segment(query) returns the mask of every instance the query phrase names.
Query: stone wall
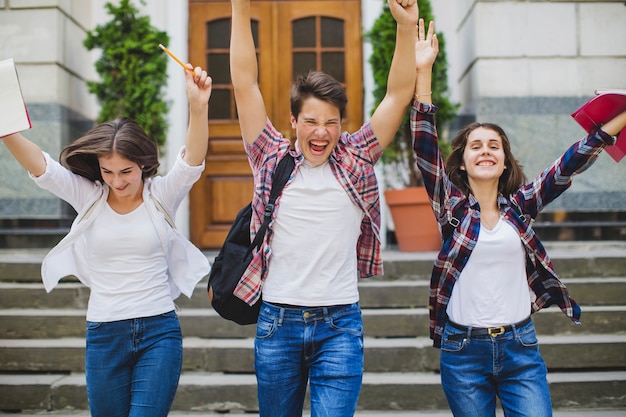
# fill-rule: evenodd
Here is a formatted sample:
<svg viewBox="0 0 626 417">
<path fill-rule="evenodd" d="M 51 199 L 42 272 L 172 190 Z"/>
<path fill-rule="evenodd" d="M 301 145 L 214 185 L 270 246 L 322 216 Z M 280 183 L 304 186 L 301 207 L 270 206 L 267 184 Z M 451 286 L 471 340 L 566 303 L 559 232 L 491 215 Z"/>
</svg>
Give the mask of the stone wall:
<svg viewBox="0 0 626 417">
<path fill-rule="evenodd" d="M 596 88 L 626 89 L 626 6 L 623 1 L 468 1 L 460 0 L 452 11 L 435 2 L 436 19 L 443 18 L 448 43 L 448 58 L 451 63 L 450 81 L 455 99 L 462 104 L 459 121 L 452 130 L 472 120 L 493 122 L 502 125 L 512 143 L 513 151 L 525 168 L 526 175 L 532 179 L 585 133 L 569 115 L 592 97 Z M 626 206 L 626 166 L 624 162 L 618 164 L 606 154 L 602 154 L 589 170 L 575 179 L 570 189 L 546 210 L 589 211 L 623 211 Z"/>
<path fill-rule="evenodd" d="M 33 128 L 23 133 L 56 159 L 64 145 L 90 128 L 96 115 L 96 101 L 88 92 L 85 81 L 96 77 L 93 67 L 93 59 L 82 45 L 87 26 L 91 20 L 91 1 L 77 0 L 0 0 L 0 59 L 11 58 L 15 60 L 24 98 L 27 104 Z M 11 156 L 4 146 L 0 147 L 0 219 L 62 219 L 74 215 L 67 205 L 49 193 L 41 191 L 29 178 L 27 174 Z"/>
</svg>

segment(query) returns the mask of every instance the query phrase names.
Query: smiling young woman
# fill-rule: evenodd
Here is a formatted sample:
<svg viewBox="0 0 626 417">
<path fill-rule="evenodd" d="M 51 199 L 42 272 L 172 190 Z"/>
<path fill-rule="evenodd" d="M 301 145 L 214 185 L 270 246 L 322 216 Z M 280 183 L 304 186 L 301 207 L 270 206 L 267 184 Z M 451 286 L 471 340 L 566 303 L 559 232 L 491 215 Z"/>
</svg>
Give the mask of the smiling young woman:
<svg viewBox="0 0 626 417">
<path fill-rule="evenodd" d="M 509 139 L 501 127 L 491 123 L 473 123 L 460 130 L 452 141 L 452 152 L 444 163 L 437 145 L 438 139 L 434 118 L 437 108 L 422 92 L 431 90 L 432 66 L 439 50 L 432 23 L 426 36 L 422 22 L 416 42 L 416 99 L 412 105 L 411 120 L 414 149 L 435 216 L 443 230 L 450 230 L 434 264 L 430 285 L 430 334 L 434 346 L 441 349 L 440 362 L 442 386 L 453 414 L 457 417 L 495 414 L 496 398 L 500 399 L 505 415 L 552 416 L 551 398 L 546 376 L 547 370 L 540 352 L 531 314 L 555 303 L 574 323 L 579 323 L 581 310 L 559 278 L 548 255 L 532 228 L 532 223 L 541 210 L 569 188 L 573 176 L 583 171 L 593 164 L 602 150 L 615 142 L 615 136 L 626 124 L 626 111 L 575 143 L 532 181 L 527 181 L 521 166 L 511 152 Z"/>
<path fill-rule="evenodd" d="M 178 385 L 182 363 L 182 333 L 174 302 L 181 293 L 190 297 L 197 283 L 209 273 L 210 267 L 205 255 L 168 223 L 168 217 L 173 218 L 182 200 L 203 172 L 208 144 L 208 103 L 213 82 L 204 70 L 189 67 L 185 74 L 190 114 L 186 141 L 170 171 L 162 176 L 156 175 L 159 165 L 157 144 L 135 121 L 124 117 L 99 124 L 65 147 L 57 162 L 37 145 L 20 134 L 15 134 L 2 139 L 7 148 L 30 175 L 37 185 L 69 203 L 78 213 L 69 233 L 45 257 L 42 264 L 42 278 L 46 291 L 51 291 L 64 276 L 74 275 L 91 290 L 87 309 L 85 371 L 90 412 L 93 417 L 125 416 L 164 417 L 168 414 Z"/>
</svg>

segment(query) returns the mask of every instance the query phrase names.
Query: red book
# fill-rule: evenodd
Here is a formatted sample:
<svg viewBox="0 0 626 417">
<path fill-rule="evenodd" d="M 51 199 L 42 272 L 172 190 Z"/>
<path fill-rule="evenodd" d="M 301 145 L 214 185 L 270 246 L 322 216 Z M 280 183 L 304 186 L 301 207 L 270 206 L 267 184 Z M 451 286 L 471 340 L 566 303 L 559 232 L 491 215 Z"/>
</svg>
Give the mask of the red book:
<svg viewBox="0 0 626 417">
<path fill-rule="evenodd" d="M 626 109 L 626 90 L 596 90 L 596 96 L 591 99 L 583 105 L 571 115 L 587 132 L 591 132 L 594 128 L 602 125 L 615 117 Z M 626 127 L 621 130 L 615 145 L 606 147 L 606 152 L 618 163 L 626 154 Z"/>
</svg>

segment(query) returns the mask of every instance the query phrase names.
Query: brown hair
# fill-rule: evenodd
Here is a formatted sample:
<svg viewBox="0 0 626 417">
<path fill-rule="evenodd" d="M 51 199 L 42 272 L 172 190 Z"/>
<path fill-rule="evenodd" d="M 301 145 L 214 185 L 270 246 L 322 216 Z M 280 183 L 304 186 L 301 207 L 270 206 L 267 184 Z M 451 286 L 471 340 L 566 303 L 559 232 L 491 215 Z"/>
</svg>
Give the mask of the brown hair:
<svg viewBox="0 0 626 417">
<path fill-rule="evenodd" d="M 96 126 L 74 142 L 64 147 L 60 155 L 60 163 L 71 171 L 92 181 L 102 181 L 98 158 L 115 153 L 122 157 L 138 164 L 142 169 L 142 179 L 156 175 L 159 166 L 157 145 L 136 122 L 128 118 L 119 118 L 114 120 L 102 123 Z"/>
<path fill-rule="evenodd" d="M 323 72 L 315 71 L 312 71 L 298 76 L 291 89 L 291 112 L 296 121 L 301 110 L 304 100 L 313 97 L 329 103 L 333 105 L 339 110 L 341 119 L 344 119 L 346 105 L 348 100 L 343 85 L 331 76 Z"/>
<path fill-rule="evenodd" d="M 481 123 L 475 122 L 458 131 L 451 142 L 452 150 L 446 161 L 446 172 L 453 184 L 467 195 L 471 193 L 466 171 L 460 168 L 464 163 L 463 156 L 469 134 L 477 128 L 482 128 L 495 131 L 501 139 L 505 158 L 505 169 L 499 179 L 498 190 L 502 195 L 507 196 L 511 195 L 521 186 L 526 183 L 527 179 L 523 171 L 523 166 L 516 160 L 511 151 L 510 146 L 510 142 L 503 129 L 498 125 L 491 123 Z"/>
</svg>

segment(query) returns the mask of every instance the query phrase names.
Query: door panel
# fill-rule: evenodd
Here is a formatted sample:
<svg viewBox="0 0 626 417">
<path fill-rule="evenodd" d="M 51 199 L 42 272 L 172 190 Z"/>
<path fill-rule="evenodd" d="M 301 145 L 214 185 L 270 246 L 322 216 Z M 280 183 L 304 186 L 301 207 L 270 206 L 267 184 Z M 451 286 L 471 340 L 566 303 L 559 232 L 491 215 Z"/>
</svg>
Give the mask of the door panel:
<svg viewBox="0 0 626 417">
<path fill-rule="evenodd" d="M 289 92 L 296 75 L 309 69 L 322 70 L 332 75 L 344 84 L 348 98 L 345 118 L 342 122 L 342 130 L 356 131 L 363 121 L 361 19 L 361 1 L 330 1 L 326 2 L 291 1 L 280 3 L 277 12 L 277 17 L 282 26 L 278 51 L 290 51 L 288 55 L 282 54 L 279 58 L 278 74 L 275 93 L 276 97 L 285 97 L 285 100 L 278 100 L 276 106 L 277 111 L 272 120 L 281 126 L 281 132 L 287 136 L 291 136 L 296 133 L 291 131 L 289 122 L 290 112 Z M 331 57 L 343 64 L 341 70 L 336 70 Z M 334 36 L 338 27 L 344 30 L 341 36 Z M 305 61 L 306 65 L 300 65 L 301 61 Z"/>
<path fill-rule="evenodd" d="M 276 128 L 287 137 L 291 137 L 289 92 L 295 74 L 311 69 L 328 71 L 345 85 L 349 103 L 342 128 L 351 131 L 357 130 L 362 122 L 362 69 L 360 1 L 251 1 L 252 24 L 259 65 L 259 85 L 263 94 L 268 114 Z M 189 6 L 189 62 L 205 67 L 213 78 L 213 91 L 209 106 L 209 145 L 206 168 L 200 180 L 195 184 L 190 193 L 191 226 L 190 233 L 192 242 L 201 248 L 210 249 L 220 248 L 237 212 L 251 200 L 253 192 L 252 175 L 242 143 L 230 77 L 229 54 L 231 1 L 191 0 Z"/>
</svg>

